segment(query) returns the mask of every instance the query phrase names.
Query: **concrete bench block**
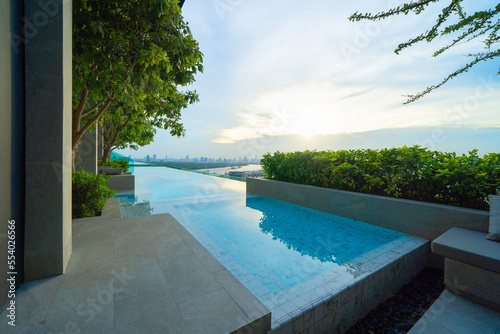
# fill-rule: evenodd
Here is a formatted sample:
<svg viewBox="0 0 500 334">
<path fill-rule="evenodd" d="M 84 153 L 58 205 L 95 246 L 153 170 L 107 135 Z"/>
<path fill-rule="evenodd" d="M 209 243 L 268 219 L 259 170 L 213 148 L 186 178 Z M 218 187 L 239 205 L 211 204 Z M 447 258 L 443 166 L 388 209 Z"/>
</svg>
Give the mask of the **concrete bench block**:
<svg viewBox="0 0 500 334">
<path fill-rule="evenodd" d="M 135 188 L 135 176 L 133 175 L 113 175 L 108 178 L 107 186 L 111 189 L 120 191 L 125 190 L 134 190 Z"/>
<path fill-rule="evenodd" d="M 456 294 L 462 297 L 495 310 L 500 311 L 500 243 L 492 241 L 486 239 L 486 233 L 459 228 L 452 228 L 441 236 L 433 241 L 431 247 L 433 252 L 445 257 L 445 265 L 444 276 L 447 289 Z"/>
<path fill-rule="evenodd" d="M 455 227 L 451 229 L 433 241 L 431 247 L 433 252 L 442 256 L 494 272 L 500 273 L 500 243 L 492 241 L 486 239 L 486 233 Z"/>
<path fill-rule="evenodd" d="M 457 295 L 500 312 L 500 273 L 494 272 L 465 263 L 448 258 L 445 258 L 445 282 L 447 289 Z"/>
</svg>

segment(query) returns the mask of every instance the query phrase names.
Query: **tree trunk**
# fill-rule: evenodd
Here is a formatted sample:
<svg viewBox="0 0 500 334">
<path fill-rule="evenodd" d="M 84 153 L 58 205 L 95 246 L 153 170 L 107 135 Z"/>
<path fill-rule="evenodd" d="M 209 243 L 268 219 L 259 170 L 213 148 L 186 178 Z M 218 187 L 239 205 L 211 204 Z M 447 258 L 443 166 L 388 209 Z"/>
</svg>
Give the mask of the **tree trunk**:
<svg viewBox="0 0 500 334">
<path fill-rule="evenodd" d="M 86 131 L 96 122 L 109 107 L 115 98 L 112 92 L 107 99 L 104 99 L 97 103 L 92 107 L 87 110 L 84 110 L 85 104 L 87 103 L 89 92 L 86 86 L 84 89 L 81 94 L 79 104 L 77 108 L 72 110 L 72 168 L 75 172 L 75 161 L 76 151 L 81 142 L 81 140 Z M 95 112 L 97 113 L 94 116 L 87 120 L 83 126 L 81 126 L 82 117 L 83 118 L 90 115 Z"/>
<path fill-rule="evenodd" d="M 112 150 L 112 146 L 104 146 L 103 148 L 102 165 L 106 165 L 108 162 L 110 158 L 110 155 Z"/>
</svg>

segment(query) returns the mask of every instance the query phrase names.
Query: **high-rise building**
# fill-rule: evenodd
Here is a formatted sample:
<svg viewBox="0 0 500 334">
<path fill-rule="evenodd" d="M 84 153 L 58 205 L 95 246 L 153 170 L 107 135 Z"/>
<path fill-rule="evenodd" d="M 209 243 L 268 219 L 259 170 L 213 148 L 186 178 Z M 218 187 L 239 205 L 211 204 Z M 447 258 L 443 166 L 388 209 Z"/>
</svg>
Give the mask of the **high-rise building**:
<svg viewBox="0 0 500 334">
<path fill-rule="evenodd" d="M 149 162 L 150 161 L 150 157 L 148 154 L 146 157 L 146 161 Z"/>
<path fill-rule="evenodd" d="M 190 157 L 189 159 L 189 155 L 187 155 L 185 159 L 187 160 L 185 161 L 189 161 Z"/>
<path fill-rule="evenodd" d="M 157 160 L 156 155 L 157 154 L 153 154 L 153 161 L 156 161 Z"/>
</svg>

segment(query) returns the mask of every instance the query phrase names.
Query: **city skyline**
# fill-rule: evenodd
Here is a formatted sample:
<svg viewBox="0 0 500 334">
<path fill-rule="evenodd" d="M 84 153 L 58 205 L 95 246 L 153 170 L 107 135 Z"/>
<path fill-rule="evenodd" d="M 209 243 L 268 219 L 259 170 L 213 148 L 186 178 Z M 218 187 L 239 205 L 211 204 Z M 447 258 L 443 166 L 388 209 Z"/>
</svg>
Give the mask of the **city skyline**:
<svg viewBox="0 0 500 334">
<path fill-rule="evenodd" d="M 241 156 L 237 158 L 233 157 L 216 157 L 218 158 L 201 156 L 191 158 L 189 154 L 184 157 L 185 158 L 168 157 L 168 155 L 162 155 L 166 158 L 163 158 L 161 154 L 157 156 L 156 154 L 150 155 L 149 154 L 143 157 L 129 155 L 128 158 L 138 161 L 155 162 L 175 161 L 190 162 L 225 162 L 254 163 L 259 163 L 261 158 L 256 155 L 253 157 L 241 157 Z"/>
</svg>

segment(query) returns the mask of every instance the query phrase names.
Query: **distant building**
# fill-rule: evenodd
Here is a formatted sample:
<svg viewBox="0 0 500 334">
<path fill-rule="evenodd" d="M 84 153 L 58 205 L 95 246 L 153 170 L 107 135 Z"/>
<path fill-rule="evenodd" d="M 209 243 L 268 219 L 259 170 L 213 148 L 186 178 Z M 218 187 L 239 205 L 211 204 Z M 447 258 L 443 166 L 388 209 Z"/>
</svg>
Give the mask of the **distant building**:
<svg viewBox="0 0 500 334">
<path fill-rule="evenodd" d="M 146 161 L 149 162 L 150 161 L 150 157 L 148 154 L 146 157 Z"/>
</svg>

